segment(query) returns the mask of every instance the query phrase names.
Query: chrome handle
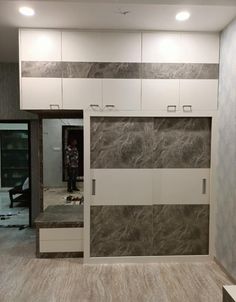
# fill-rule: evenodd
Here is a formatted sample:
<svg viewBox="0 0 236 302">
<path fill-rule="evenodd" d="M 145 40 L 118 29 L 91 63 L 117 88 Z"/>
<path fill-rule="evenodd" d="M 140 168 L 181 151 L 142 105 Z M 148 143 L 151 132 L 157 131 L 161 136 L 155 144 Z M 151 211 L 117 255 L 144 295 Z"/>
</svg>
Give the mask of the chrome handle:
<svg viewBox="0 0 236 302">
<path fill-rule="evenodd" d="M 104 108 L 107 109 L 114 109 L 115 107 L 115 105 L 113 104 L 107 104 L 107 106 L 106 104 Z"/>
<path fill-rule="evenodd" d="M 206 180 L 204 177 L 202 180 L 202 194 L 206 194 Z"/>
<path fill-rule="evenodd" d="M 96 179 L 92 179 L 92 195 L 96 195 Z"/>
<path fill-rule="evenodd" d="M 183 111 L 186 112 L 192 112 L 192 105 L 183 105 Z"/>
<path fill-rule="evenodd" d="M 170 112 L 176 112 L 177 106 L 175 105 L 168 105 L 167 107 L 167 111 Z"/>
<path fill-rule="evenodd" d="M 59 104 L 50 104 L 50 109 L 52 110 L 55 109 L 53 110 L 57 109 L 61 109 L 60 108 Z"/>
</svg>

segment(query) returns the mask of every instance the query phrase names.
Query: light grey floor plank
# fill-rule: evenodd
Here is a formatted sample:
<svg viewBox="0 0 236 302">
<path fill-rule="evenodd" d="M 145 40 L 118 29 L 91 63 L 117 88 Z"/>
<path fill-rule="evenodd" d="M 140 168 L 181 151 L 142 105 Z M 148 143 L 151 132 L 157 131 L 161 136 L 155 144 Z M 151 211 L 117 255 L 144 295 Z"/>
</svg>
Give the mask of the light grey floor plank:
<svg viewBox="0 0 236 302">
<path fill-rule="evenodd" d="M 83 265 L 80 259 L 36 259 L 34 254 L 35 248 L 35 238 L 34 231 L 27 229 L 19 231 L 18 229 L 0 229 L 0 302 L 88 302 L 144 302 L 222 302 L 222 286 L 228 284 L 232 284 L 228 278 L 214 262 L 200 263 L 174 263 L 152 264 L 131 264 L 97 265 Z"/>
</svg>

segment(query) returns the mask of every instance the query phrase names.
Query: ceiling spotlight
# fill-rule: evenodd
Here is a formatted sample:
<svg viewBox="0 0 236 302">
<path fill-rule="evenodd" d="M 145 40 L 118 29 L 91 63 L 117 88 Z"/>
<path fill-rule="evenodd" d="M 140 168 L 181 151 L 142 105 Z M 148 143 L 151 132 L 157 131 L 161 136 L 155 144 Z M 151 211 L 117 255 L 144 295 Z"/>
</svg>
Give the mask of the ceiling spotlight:
<svg viewBox="0 0 236 302">
<path fill-rule="evenodd" d="M 35 14 L 35 12 L 32 8 L 28 7 L 20 7 L 19 10 L 20 13 L 25 16 L 34 16 Z"/>
<path fill-rule="evenodd" d="M 189 19 L 191 14 L 187 11 L 181 11 L 183 12 L 179 12 L 176 16 L 176 20 L 181 21 L 185 21 Z"/>
</svg>

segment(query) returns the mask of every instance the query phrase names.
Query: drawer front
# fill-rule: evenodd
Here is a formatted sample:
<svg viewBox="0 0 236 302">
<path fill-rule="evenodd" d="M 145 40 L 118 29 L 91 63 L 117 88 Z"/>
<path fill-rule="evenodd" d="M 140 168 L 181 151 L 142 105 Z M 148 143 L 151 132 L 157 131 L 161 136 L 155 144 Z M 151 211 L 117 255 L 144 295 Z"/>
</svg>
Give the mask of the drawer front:
<svg viewBox="0 0 236 302">
<path fill-rule="evenodd" d="M 56 240 L 82 240 L 83 238 L 83 228 L 41 228 L 39 231 L 40 240 L 51 240 L 49 241 Z"/>
<path fill-rule="evenodd" d="M 40 240 L 40 245 L 39 250 L 40 248 L 40 253 L 53 252 L 78 252 L 83 251 L 83 240 L 50 240 L 52 241 L 44 240 Z"/>
</svg>

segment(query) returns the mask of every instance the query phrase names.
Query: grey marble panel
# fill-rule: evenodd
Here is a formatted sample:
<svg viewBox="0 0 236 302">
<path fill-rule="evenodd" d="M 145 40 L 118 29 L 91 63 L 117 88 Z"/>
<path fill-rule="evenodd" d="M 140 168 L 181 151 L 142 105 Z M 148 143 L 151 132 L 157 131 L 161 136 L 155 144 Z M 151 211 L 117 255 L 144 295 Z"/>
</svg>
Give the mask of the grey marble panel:
<svg viewBox="0 0 236 302">
<path fill-rule="evenodd" d="M 153 205 L 153 255 L 208 255 L 209 235 L 209 205 Z"/>
<path fill-rule="evenodd" d="M 152 140 L 153 128 L 153 118 L 142 118 L 104 117 L 93 117 L 91 120 L 91 168 L 152 168 L 152 148 L 153 144 Z"/>
<path fill-rule="evenodd" d="M 44 228 L 52 228 L 73 227 L 83 227 L 84 223 L 83 214 L 83 205 L 56 205 L 52 206 L 48 206 L 43 213 L 42 213 L 36 218 L 35 223 L 37 227 Z"/>
<path fill-rule="evenodd" d="M 140 77 L 141 65 L 138 63 L 109 63 L 87 62 L 62 62 L 63 73 L 63 77 L 66 78 L 110 78 L 131 79 L 139 79 Z"/>
<path fill-rule="evenodd" d="M 91 256 L 95 257 L 118 256 L 140 256 L 151 255 L 152 251 L 152 206 L 93 206 L 91 209 L 91 213 L 90 246 Z"/>
<path fill-rule="evenodd" d="M 32 77 L 51 78 L 61 78 L 62 76 L 62 67 L 61 62 L 35 61 L 22 61 L 21 64 L 21 73 L 22 77 Z"/>
<path fill-rule="evenodd" d="M 153 168 L 210 168 L 211 143 L 211 118 L 154 118 L 153 157 Z"/>
<path fill-rule="evenodd" d="M 91 118 L 91 168 L 210 168 L 211 137 L 211 118 L 133 118 L 108 117 L 104 118 Z"/>
<path fill-rule="evenodd" d="M 142 72 L 141 77 L 144 79 L 219 79 L 219 64 L 197 64 L 187 63 L 189 64 L 183 63 L 142 63 Z"/>
</svg>

